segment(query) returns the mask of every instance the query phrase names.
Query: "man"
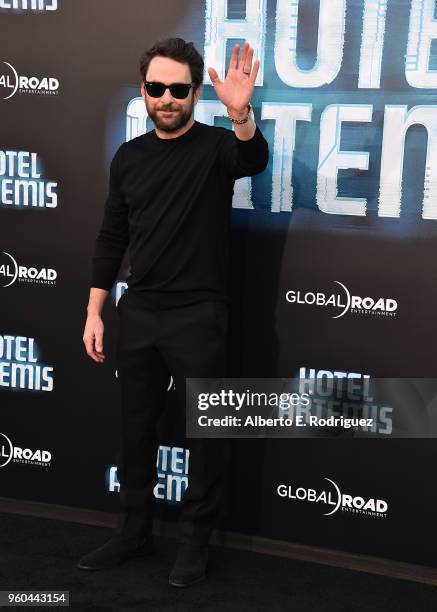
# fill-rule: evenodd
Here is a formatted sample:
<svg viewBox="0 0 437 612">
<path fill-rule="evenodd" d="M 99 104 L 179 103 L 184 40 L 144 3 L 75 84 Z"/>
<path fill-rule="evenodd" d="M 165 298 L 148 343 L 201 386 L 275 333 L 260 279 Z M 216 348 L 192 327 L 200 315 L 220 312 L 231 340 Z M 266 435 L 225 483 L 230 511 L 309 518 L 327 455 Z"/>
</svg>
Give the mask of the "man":
<svg viewBox="0 0 437 612">
<path fill-rule="evenodd" d="M 254 175 L 264 170 L 268 162 L 268 145 L 252 117 L 250 102 L 259 65 L 259 59 L 252 66 L 253 49 L 245 42 L 239 59 L 239 45 L 234 46 L 226 78 L 222 83 L 214 68 L 207 69 L 218 97 L 226 107 L 235 130 L 206 125 L 193 119 L 193 109 L 199 99 L 203 73 L 203 60 L 193 45 L 180 38 L 157 41 L 140 59 L 141 94 L 155 129 L 122 144 L 111 162 L 109 192 L 93 258 L 92 284 L 83 339 L 89 356 L 98 363 L 104 363 L 102 306 L 115 281 L 125 250 L 129 246 L 130 271 L 126 290 L 119 301 L 120 331 L 117 348 L 117 371 L 121 386 L 122 422 L 118 474 L 120 486 L 120 512 L 116 533 L 107 543 L 81 558 L 77 566 L 82 569 L 100 569 L 152 551 L 152 524 L 157 450 L 156 423 L 163 405 L 170 374 L 175 382 L 179 410 L 185 411 L 185 384 L 188 377 L 225 376 L 228 314 L 228 258 L 231 208 L 234 183 L 237 178 Z M 187 439 L 189 454 L 189 484 L 181 503 L 179 523 L 180 539 L 177 558 L 168 581 L 174 586 L 188 586 L 204 578 L 208 559 L 208 542 L 213 528 L 224 515 L 227 507 L 226 472 L 229 459 L 228 440 L 214 439 Z"/>
</svg>

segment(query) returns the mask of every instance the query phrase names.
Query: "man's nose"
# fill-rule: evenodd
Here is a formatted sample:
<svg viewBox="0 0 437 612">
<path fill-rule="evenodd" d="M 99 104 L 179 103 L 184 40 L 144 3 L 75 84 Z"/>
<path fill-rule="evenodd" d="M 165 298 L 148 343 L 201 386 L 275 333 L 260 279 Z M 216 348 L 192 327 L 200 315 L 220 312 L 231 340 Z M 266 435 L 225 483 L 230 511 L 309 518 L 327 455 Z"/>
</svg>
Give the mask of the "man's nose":
<svg viewBox="0 0 437 612">
<path fill-rule="evenodd" d="M 171 94 L 169 89 L 167 88 L 161 98 L 162 102 L 166 103 L 170 103 L 174 101 L 174 99 Z"/>
</svg>

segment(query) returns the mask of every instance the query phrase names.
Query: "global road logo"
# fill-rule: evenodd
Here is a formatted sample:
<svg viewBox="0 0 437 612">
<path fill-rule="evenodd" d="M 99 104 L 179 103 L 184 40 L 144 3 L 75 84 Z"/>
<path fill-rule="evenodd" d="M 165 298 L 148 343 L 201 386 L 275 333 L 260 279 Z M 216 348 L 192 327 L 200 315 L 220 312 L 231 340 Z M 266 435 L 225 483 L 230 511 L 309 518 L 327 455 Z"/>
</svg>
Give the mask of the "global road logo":
<svg viewBox="0 0 437 612">
<path fill-rule="evenodd" d="M 325 308 L 331 312 L 331 317 L 337 319 L 342 317 L 347 314 L 366 315 L 382 317 L 392 317 L 396 316 L 398 307 L 397 301 L 391 297 L 384 297 L 376 295 L 372 296 L 361 296 L 353 294 L 341 281 L 333 281 L 335 285 L 334 290 L 326 292 L 318 290 L 303 291 L 303 290 L 287 290 L 285 296 L 287 302 L 292 304 L 321 307 Z"/>
<path fill-rule="evenodd" d="M 0 287 L 6 288 L 17 282 L 31 284 L 56 285 L 57 271 L 51 268 L 30 266 L 26 266 L 19 264 L 12 254 L 5 251 L 0 252 Z"/>
<path fill-rule="evenodd" d="M 3 433 L 0 432 L 0 468 L 5 467 L 11 462 L 16 463 L 28 464 L 43 467 L 50 467 L 51 457 L 51 453 L 47 450 L 39 449 L 35 450 L 19 447 L 13 444 L 10 438 Z"/>
<path fill-rule="evenodd" d="M 357 495 L 353 495 L 348 493 L 342 493 L 339 487 L 332 479 L 325 477 L 324 480 L 329 484 L 324 488 L 318 489 L 295 486 L 291 484 L 279 484 L 277 487 L 277 495 L 292 501 L 320 504 L 323 516 L 331 516 L 340 511 L 375 518 L 387 518 L 388 503 L 382 499 Z"/>
<path fill-rule="evenodd" d="M 4 61 L 0 63 L 0 97 L 7 100 L 13 97 L 17 92 L 23 94 L 46 95 L 58 95 L 59 87 L 59 81 L 54 77 L 42 76 L 44 77 L 19 75 L 14 66 L 10 62 Z"/>
</svg>

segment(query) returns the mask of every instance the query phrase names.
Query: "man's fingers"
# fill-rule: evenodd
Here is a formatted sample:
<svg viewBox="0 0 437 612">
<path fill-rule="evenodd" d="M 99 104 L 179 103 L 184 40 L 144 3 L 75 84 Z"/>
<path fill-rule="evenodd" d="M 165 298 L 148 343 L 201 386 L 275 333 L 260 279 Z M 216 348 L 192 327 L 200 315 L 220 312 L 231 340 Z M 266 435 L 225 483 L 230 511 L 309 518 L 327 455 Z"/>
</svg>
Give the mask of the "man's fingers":
<svg viewBox="0 0 437 612">
<path fill-rule="evenodd" d="M 94 359 L 98 356 L 96 356 L 94 354 L 93 342 L 92 339 L 89 337 L 84 337 L 83 340 L 85 345 L 86 353 L 91 357 Z"/>
<path fill-rule="evenodd" d="M 103 351 L 103 339 L 102 335 L 98 334 L 96 334 L 95 339 L 95 347 L 96 351 L 100 353 L 101 352 Z"/>
<path fill-rule="evenodd" d="M 252 61 L 254 52 L 254 48 L 249 48 L 249 49 L 246 56 L 245 62 L 243 65 L 243 72 L 247 73 L 251 74 L 250 73 L 252 69 Z"/>
<path fill-rule="evenodd" d="M 234 45 L 230 61 L 229 68 L 237 68 L 237 64 L 240 47 L 238 43 Z"/>
<path fill-rule="evenodd" d="M 213 86 L 220 84 L 221 82 L 218 75 L 217 71 L 214 68 L 210 67 L 208 69 L 208 73 L 212 82 Z"/>
<path fill-rule="evenodd" d="M 103 353 L 103 335 L 99 333 L 95 334 L 94 346 L 95 350 L 94 349 L 94 354 L 96 358 L 96 361 L 102 362 L 105 358 L 104 354 Z"/>
<path fill-rule="evenodd" d="M 104 354 L 101 352 L 96 352 L 97 348 L 97 345 L 95 351 L 94 342 L 94 337 L 90 337 L 88 336 L 83 338 L 87 354 L 95 361 L 98 362 L 102 362 L 105 358 Z"/>
<path fill-rule="evenodd" d="M 241 71 L 246 70 L 245 63 L 246 63 L 249 46 L 249 42 L 245 42 L 243 46 L 242 51 L 241 57 L 238 65 L 238 69 Z"/>
<path fill-rule="evenodd" d="M 252 71 L 249 77 L 250 80 L 254 85 L 255 83 L 258 71 L 260 64 L 260 60 L 258 59 L 256 59 L 254 63 Z"/>
</svg>

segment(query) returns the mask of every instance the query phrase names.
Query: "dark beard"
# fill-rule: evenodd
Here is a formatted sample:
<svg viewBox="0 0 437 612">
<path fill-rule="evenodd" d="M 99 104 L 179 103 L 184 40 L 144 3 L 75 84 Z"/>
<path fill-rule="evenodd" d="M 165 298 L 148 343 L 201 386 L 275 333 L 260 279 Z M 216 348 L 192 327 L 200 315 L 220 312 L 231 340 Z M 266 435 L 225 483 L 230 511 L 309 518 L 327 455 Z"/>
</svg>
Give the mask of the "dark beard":
<svg viewBox="0 0 437 612">
<path fill-rule="evenodd" d="M 149 117 L 153 122 L 156 128 L 163 131 L 168 132 L 172 132 L 176 131 L 180 129 L 187 124 L 191 117 L 194 105 L 192 104 L 188 110 L 184 111 L 180 111 L 178 110 L 172 122 L 161 121 L 159 117 L 159 113 L 153 110 L 147 109 Z M 162 110 L 166 110 L 165 106 L 164 108 L 159 109 Z M 171 110 L 170 106 L 167 110 Z"/>
</svg>

